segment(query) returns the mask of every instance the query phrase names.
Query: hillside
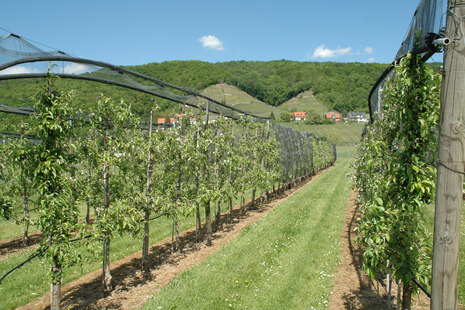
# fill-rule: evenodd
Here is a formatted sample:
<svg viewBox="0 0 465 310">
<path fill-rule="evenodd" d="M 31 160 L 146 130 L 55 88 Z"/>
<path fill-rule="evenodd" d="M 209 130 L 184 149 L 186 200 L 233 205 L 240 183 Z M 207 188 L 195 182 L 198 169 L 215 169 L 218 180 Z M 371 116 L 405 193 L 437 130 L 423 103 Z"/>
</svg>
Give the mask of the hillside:
<svg viewBox="0 0 465 310">
<path fill-rule="evenodd" d="M 280 105 L 304 91 L 312 89 L 317 99 L 332 109 L 342 111 L 367 110 L 366 99 L 373 84 L 386 67 L 384 64 L 340 63 L 327 62 L 323 63 L 317 62 L 301 62 L 282 60 L 265 62 L 251 61 L 236 61 L 220 63 L 210 63 L 198 61 L 172 61 L 160 63 L 152 63 L 140 66 L 133 66 L 128 68 L 172 83 L 195 89 L 199 91 L 211 85 L 225 83 L 235 86 L 261 101 L 274 106 Z"/>
<path fill-rule="evenodd" d="M 271 113 L 277 118 L 283 113 L 288 113 L 288 110 L 283 109 L 272 106 L 265 103 L 253 97 L 241 90 L 234 86 L 223 83 L 212 85 L 204 89 L 201 93 L 211 98 L 224 103 L 235 107 L 242 110 L 261 116 L 270 117 Z"/>
<path fill-rule="evenodd" d="M 282 61 L 257 62 L 235 61 L 215 64 L 198 61 L 173 61 L 129 67 L 131 69 L 167 82 L 199 91 L 214 98 L 255 114 L 270 117 L 272 112 L 277 121 L 281 114 L 300 110 L 321 114 L 329 110 L 348 111 L 367 111 L 367 96 L 371 86 L 386 66 L 382 64 L 298 62 L 281 60 Z M 177 112 L 183 107 L 170 101 L 128 89 L 91 82 L 64 79 L 55 83 L 59 89 L 67 91 L 71 89 L 75 91 L 74 106 L 85 111 L 91 109 L 102 94 L 117 100 L 123 99 L 132 104 L 133 110 L 138 116 L 146 118 L 150 110 L 158 106 L 154 117 L 164 117 Z M 36 79 L 0 81 L 0 104 L 15 106 L 32 106 L 43 81 Z M 9 125 L 19 122 L 22 117 L 0 113 L 0 129 L 9 131 Z M 220 91 L 215 85 L 221 85 Z"/>
<path fill-rule="evenodd" d="M 314 94 L 313 90 L 308 90 L 301 93 L 280 105 L 279 107 L 282 111 L 286 111 L 293 112 L 302 111 L 309 112 L 310 114 L 314 113 L 320 115 L 331 110 L 328 106 L 321 102 L 317 100 Z"/>
</svg>

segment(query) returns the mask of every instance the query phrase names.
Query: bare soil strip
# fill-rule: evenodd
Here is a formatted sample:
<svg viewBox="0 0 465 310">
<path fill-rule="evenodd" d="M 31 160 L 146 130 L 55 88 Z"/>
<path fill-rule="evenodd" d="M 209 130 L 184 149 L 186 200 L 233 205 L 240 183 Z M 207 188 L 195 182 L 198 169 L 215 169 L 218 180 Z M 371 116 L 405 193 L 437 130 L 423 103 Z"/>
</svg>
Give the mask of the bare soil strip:
<svg viewBox="0 0 465 310">
<path fill-rule="evenodd" d="M 28 250 L 32 249 L 37 248 L 39 243 L 42 236 L 40 233 L 34 233 L 29 235 L 29 239 L 25 247 L 23 244 L 22 236 L 17 237 L 0 241 L 0 260 L 4 259 L 7 255 L 11 255 L 19 253 Z"/>
<path fill-rule="evenodd" d="M 153 245 L 150 250 L 152 269 L 147 279 L 141 271 L 142 262 L 141 251 L 128 256 L 121 260 L 112 263 L 112 280 L 115 285 L 111 293 L 104 292 L 101 280 L 101 270 L 97 270 L 63 286 L 62 291 L 62 308 L 67 309 L 133 309 L 143 305 L 150 296 L 166 285 L 176 276 L 195 265 L 203 261 L 220 249 L 222 245 L 228 243 L 239 235 L 244 228 L 257 221 L 274 208 L 297 192 L 305 184 L 319 176 L 321 172 L 289 190 L 269 203 L 261 204 L 256 209 L 248 210 L 243 214 L 238 206 L 234 208 L 232 220 L 228 223 L 228 214 L 223 214 L 221 218 L 221 225 L 213 235 L 211 242 L 204 240 L 196 245 L 195 238 L 195 228 L 189 229 L 181 234 L 181 243 L 183 247 L 181 253 L 171 253 L 171 238 L 167 238 Z M 48 292 L 41 297 L 18 309 L 48 309 L 50 305 Z M 249 200 L 248 205 L 252 205 Z"/>
</svg>

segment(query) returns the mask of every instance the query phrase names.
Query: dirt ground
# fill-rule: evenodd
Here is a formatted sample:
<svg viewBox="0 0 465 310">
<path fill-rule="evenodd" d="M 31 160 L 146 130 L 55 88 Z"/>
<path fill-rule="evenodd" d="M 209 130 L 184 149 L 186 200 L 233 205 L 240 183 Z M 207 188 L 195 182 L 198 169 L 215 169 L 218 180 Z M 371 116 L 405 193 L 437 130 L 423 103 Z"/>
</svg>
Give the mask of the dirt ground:
<svg viewBox="0 0 465 310">
<path fill-rule="evenodd" d="M 244 214 L 238 207 L 233 210 L 233 218 L 228 221 L 227 215 L 222 215 L 221 224 L 214 233 L 211 242 L 204 240 L 199 244 L 195 244 L 195 229 L 187 230 L 181 234 L 182 251 L 178 253 L 171 253 L 171 238 L 167 238 L 153 245 L 150 249 L 152 268 L 148 277 L 141 272 L 141 252 L 135 253 L 119 261 L 112 263 L 112 280 L 115 285 L 110 293 L 104 292 L 101 282 L 101 270 L 97 270 L 63 286 L 62 291 L 62 309 L 133 309 L 143 305 L 150 296 L 166 285 L 175 277 L 189 268 L 205 260 L 212 254 L 221 249 L 221 245 L 229 242 L 238 236 L 242 229 L 255 222 L 299 190 L 307 182 L 304 182 L 274 199 L 268 203 L 260 204 L 256 209 L 248 210 Z M 355 235 L 353 230 L 355 226 L 358 212 L 355 200 L 357 194 L 352 190 L 345 218 L 345 224 L 341 237 L 341 261 L 335 276 L 335 285 L 331 294 L 329 309 L 387 309 L 386 300 L 386 290 L 382 282 L 369 279 L 363 272 L 361 268 L 361 251 L 354 241 Z M 49 293 L 18 309 L 49 309 Z M 415 309 L 429 309 L 429 299 L 423 294 L 415 299 Z M 391 309 L 395 309 L 395 297 L 392 298 Z M 393 296 L 398 288 L 393 287 Z M 317 175 L 307 181 L 315 180 Z"/>
</svg>

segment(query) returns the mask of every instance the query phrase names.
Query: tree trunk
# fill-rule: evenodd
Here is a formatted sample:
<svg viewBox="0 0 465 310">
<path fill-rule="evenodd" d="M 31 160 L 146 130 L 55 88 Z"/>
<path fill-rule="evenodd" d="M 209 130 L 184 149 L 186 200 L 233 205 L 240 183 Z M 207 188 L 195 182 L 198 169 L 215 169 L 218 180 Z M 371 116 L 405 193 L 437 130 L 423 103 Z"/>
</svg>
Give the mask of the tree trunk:
<svg viewBox="0 0 465 310">
<path fill-rule="evenodd" d="M 196 242 L 198 243 L 202 237 L 201 224 L 200 210 L 199 206 L 196 206 Z"/>
<path fill-rule="evenodd" d="M 233 211 L 233 206 L 232 197 L 229 197 L 229 219 L 230 223 L 232 221 Z"/>
<path fill-rule="evenodd" d="M 241 213 L 244 214 L 245 212 L 245 195 L 244 191 L 242 191 L 241 202 Z"/>
<path fill-rule="evenodd" d="M 174 229 L 175 231 L 175 226 L 174 217 L 172 222 L 171 239 L 171 252 L 174 253 L 176 248 L 175 246 L 174 233 L 175 235 Z"/>
<path fill-rule="evenodd" d="M 90 203 L 90 199 L 88 198 L 86 198 L 86 224 L 90 224 L 90 210 L 91 208 Z"/>
<path fill-rule="evenodd" d="M 30 215 L 28 205 L 28 194 L 27 187 L 25 181 L 23 183 L 23 211 L 25 223 L 25 227 L 23 237 L 23 247 L 27 246 L 29 239 L 28 233 L 30 222 Z"/>
<path fill-rule="evenodd" d="M 102 278 L 104 287 L 106 291 L 111 291 L 111 278 L 110 265 L 110 244 L 111 238 L 109 233 L 105 233 L 103 241 L 103 271 Z M 109 163 L 105 161 L 104 164 L 104 216 L 109 217 L 110 200 L 109 199 L 110 192 L 109 181 Z M 107 136 L 108 138 L 108 128 L 106 125 L 104 132 L 104 152 L 108 154 Z"/>
<path fill-rule="evenodd" d="M 180 252 L 182 251 L 180 238 L 179 231 L 178 219 L 176 217 L 174 223 L 174 224 L 176 239 L 176 249 L 179 253 Z"/>
<path fill-rule="evenodd" d="M 252 192 L 252 196 L 251 209 L 255 209 L 255 202 L 256 188 L 254 188 Z"/>
<path fill-rule="evenodd" d="M 206 227 L 207 236 L 208 240 L 210 240 L 212 236 L 212 231 L 211 214 L 210 205 L 210 201 L 208 201 L 205 206 Z"/>
<path fill-rule="evenodd" d="M 59 310 L 60 308 L 61 294 L 61 281 L 62 269 L 61 265 L 58 260 L 57 256 L 53 257 L 52 270 L 52 280 L 50 286 L 50 309 L 53 310 Z"/>
<path fill-rule="evenodd" d="M 150 268 L 149 247 L 149 227 L 150 223 L 149 221 L 150 213 L 146 208 L 145 213 L 144 221 L 145 219 L 144 228 L 143 251 L 142 260 L 142 264 L 144 272 L 147 274 L 150 272 Z"/>
<path fill-rule="evenodd" d="M 145 219 L 144 232 L 143 249 L 142 262 L 143 268 L 146 274 L 149 274 L 150 270 L 149 246 L 150 220 L 150 216 L 151 212 L 150 205 L 152 186 L 153 160 L 153 155 L 151 151 L 152 141 L 151 139 L 152 135 L 153 111 L 150 111 L 149 124 L 149 131 L 148 135 L 149 141 L 149 145 L 147 163 L 147 175 L 146 186 L 145 209 Z"/>
<path fill-rule="evenodd" d="M 86 224 L 90 224 L 90 211 L 91 207 L 89 194 L 87 192 L 86 197 Z M 89 185 L 91 181 L 91 169 L 89 168 L 87 172 L 87 181 Z"/>
<path fill-rule="evenodd" d="M 216 230 L 218 230 L 220 225 L 221 219 L 221 201 L 218 201 L 217 207 L 216 218 Z"/>
<path fill-rule="evenodd" d="M 388 310 L 391 310 L 391 305 L 392 287 L 392 276 L 390 271 L 389 271 L 386 276 L 386 284 L 387 296 L 386 305 Z"/>
<path fill-rule="evenodd" d="M 103 243 L 103 271 L 102 280 L 104 287 L 107 292 L 111 291 L 111 279 L 112 279 L 110 267 L 110 244 L 111 240 L 110 236 L 106 235 L 104 238 Z"/>
<path fill-rule="evenodd" d="M 402 290 L 401 285 L 402 287 L 401 283 L 403 283 L 399 280 L 397 283 L 397 303 L 396 310 L 400 310 L 401 304 L 401 294 Z"/>
<path fill-rule="evenodd" d="M 402 310 L 410 310 L 411 308 L 412 289 L 411 281 L 403 284 L 402 304 Z"/>
</svg>

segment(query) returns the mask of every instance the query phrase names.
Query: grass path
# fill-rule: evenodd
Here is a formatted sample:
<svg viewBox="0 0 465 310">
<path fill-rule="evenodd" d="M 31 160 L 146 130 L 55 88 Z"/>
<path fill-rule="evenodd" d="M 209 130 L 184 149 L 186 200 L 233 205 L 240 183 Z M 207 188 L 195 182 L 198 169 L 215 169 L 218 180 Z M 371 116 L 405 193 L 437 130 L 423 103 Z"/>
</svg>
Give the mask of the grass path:
<svg viewBox="0 0 465 310">
<path fill-rule="evenodd" d="M 350 190 L 350 180 L 347 174 L 350 169 L 348 159 L 341 159 L 337 165 L 320 176 L 257 222 L 244 229 L 239 237 L 202 263 L 184 272 L 150 299 L 143 309 L 319 309 L 327 306 L 332 286 L 335 267 L 339 261 L 340 237 Z"/>
</svg>

